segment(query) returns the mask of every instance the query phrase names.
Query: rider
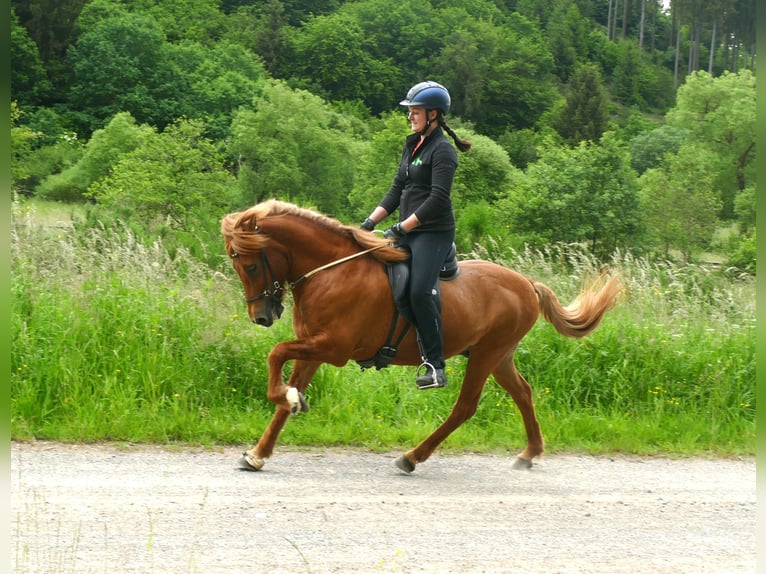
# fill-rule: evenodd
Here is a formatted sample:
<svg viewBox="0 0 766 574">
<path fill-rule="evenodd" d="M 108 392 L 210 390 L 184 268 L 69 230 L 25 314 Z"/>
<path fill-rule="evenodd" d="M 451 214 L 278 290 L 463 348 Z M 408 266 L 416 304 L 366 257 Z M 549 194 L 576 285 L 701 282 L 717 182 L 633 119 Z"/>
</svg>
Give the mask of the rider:
<svg viewBox="0 0 766 574">
<path fill-rule="evenodd" d="M 409 303 L 414 316 L 425 373 L 415 379 L 419 389 L 446 387 L 445 364 L 438 280 L 439 272 L 455 240 L 455 220 L 450 197 L 453 179 L 458 163 L 457 153 L 443 133 L 442 128 L 448 133 L 460 151 L 467 151 L 471 146 L 470 142 L 460 139 L 446 123 L 444 117 L 450 109 L 451 100 L 447 88 L 433 81 L 423 81 L 412 87 L 400 105 L 408 107 L 408 117 L 413 133 L 406 138 L 400 163 L 392 185 L 379 204 L 362 224 L 362 229 L 373 230 L 376 225 L 399 207 L 399 221 L 385 231 L 384 235 L 409 248 L 411 255 L 411 277 L 409 289 Z"/>
</svg>

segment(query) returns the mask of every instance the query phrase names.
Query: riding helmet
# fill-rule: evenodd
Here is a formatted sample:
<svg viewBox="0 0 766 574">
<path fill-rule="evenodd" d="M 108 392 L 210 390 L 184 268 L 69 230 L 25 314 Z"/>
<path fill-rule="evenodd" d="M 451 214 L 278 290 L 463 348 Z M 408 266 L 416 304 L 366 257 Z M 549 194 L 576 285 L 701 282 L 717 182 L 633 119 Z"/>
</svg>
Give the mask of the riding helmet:
<svg viewBox="0 0 766 574">
<path fill-rule="evenodd" d="M 451 99 L 448 90 L 442 85 L 433 81 L 425 81 L 417 84 L 409 90 L 404 100 L 399 103 L 403 106 L 416 106 L 423 107 L 428 110 L 433 109 L 440 110 L 445 116 L 448 112 L 451 104 Z"/>
</svg>

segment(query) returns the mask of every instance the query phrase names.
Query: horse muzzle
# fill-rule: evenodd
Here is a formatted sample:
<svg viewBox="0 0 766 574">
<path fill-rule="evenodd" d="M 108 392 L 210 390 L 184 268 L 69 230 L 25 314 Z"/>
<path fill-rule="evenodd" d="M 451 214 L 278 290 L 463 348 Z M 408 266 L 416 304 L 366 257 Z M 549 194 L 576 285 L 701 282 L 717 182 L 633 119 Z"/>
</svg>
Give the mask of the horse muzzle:
<svg viewBox="0 0 766 574">
<path fill-rule="evenodd" d="M 263 305 L 253 313 L 250 314 L 252 320 L 255 324 L 266 327 L 271 327 L 275 320 L 279 319 L 284 311 L 284 307 L 280 301 L 276 301 L 271 297 L 267 297 Z"/>
</svg>

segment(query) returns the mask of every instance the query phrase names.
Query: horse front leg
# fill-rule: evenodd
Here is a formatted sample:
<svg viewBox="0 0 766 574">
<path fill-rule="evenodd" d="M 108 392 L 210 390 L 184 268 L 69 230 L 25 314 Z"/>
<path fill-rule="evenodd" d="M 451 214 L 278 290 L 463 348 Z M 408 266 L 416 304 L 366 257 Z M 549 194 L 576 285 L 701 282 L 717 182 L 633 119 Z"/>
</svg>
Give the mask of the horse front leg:
<svg viewBox="0 0 766 574">
<path fill-rule="evenodd" d="M 273 418 L 254 447 L 243 454 L 239 462 L 241 468 L 248 470 L 259 470 L 265 465 L 265 460 L 271 456 L 278 437 L 288 418 L 294 411 L 291 403 L 287 406 L 280 403 L 277 407 Z M 321 363 L 308 361 L 296 360 L 285 394 L 285 398 L 291 388 L 300 394 L 299 403 L 306 389 Z M 301 411 L 308 411 L 308 406 L 303 399 L 306 408 Z M 281 377 L 281 367 L 279 371 Z"/>
</svg>

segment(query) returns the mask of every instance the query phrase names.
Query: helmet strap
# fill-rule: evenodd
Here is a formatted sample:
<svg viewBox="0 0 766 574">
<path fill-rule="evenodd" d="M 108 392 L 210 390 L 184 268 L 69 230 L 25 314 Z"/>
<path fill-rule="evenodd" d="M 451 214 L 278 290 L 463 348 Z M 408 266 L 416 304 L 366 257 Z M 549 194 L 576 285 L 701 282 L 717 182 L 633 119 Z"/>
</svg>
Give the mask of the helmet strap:
<svg viewBox="0 0 766 574">
<path fill-rule="evenodd" d="M 426 117 L 426 124 L 424 128 L 420 133 L 421 137 L 425 137 L 434 121 L 438 121 L 438 116 L 439 112 L 437 110 L 437 117 L 433 120 L 430 119 L 430 115 L 431 109 L 425 109 Z"/>
</svg>

